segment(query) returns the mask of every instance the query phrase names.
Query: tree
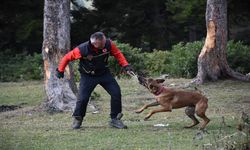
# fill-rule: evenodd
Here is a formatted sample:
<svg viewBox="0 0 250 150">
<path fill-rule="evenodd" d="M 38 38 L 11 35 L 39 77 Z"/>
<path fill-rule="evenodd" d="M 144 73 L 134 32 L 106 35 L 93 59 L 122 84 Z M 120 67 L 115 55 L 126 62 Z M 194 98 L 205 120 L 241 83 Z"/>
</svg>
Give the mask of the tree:
<svg viewBox="0 0 250 150">
<path fill-rule="evenodd" d="M 42 39 L 42 34 L 43 4 L 43 0 L 37 0 L 33 1 L 29 0 L 20 0 L 16 1 L 2 0 L 0 7 L 0 46 L 1 52 L 4 50 L 10 49 L 13 54 L 20 53 L 24 51 L 30 53 L 28 54 L 32 54 L 35 52 L 40 52 L 41 45 Z"/>
<path fill-rule="evenodd" d="M 172 33 L 173 30 L 168 25 L 172 22 L 168 19 L 169 14 L 166 8 L 165 4 L 165 0 L 151 1 L 153 0 L 145 0 L 139 1 L 135 3 L 131 0 L 123 1 L 125 0 L 116 0 L 118 1 L 110 0 L 93 0 L 93 4 L 94 10 L 89 10 L 85 8 L 79 8 L 73 11 L 72 15 L 74 20 L 75 20 L 72 24 L 72 34 L 73 44 L 78 43 L 83 40 L 88 38 L 88 35 L 92 32 L 100 30 L 106 33 L 109 37 L 113 38 L 122 42 L 129 43 L 133 46 L 138 47 L 142 47 L 142 49 L 146 51 L 150 51 L 155 48 L 160 49 L 164 49 L 170 46 L 173 42 L 172 35 L 176 35 L 176 32 Z M 89 29 L 87 30 L 81 30 L 83 29 Z"/>
<path fill-rule="evenodd" d="M 179 30 L 184 33 L 178 34 L 182 36 L 178 37 L 179 41 L 187 41 L 191 42 L 194 41 L 199 40 L 205 36 L 205 29 L 204 14 L 205 9 L 206 1 L 202 0 L 191 0 L 187 1 L 179 0 L 166 0 L 166 4 L 167 8 L 171 13 L 171 18 L 174 22 L 173 26 L 176 26 L 175 30 Z"/>
<path fill-rule="evenodd" d="M 72 70 L 72 66 L 69 64 L 66 68 L 65 75 L 64 79 L 59 80 L 55 75 L 55 72 L 59 62 L 64 54 L 67 53 L 70 48 L 70 0 L 45 0 L 44 9 L 44 19 L 43 46 L 42 51 L 44 63 L 44 79 L 45 89 L 47 97 L 45 103 L 45 107 L 49 109 L 58 110 L 70 110 L 74 108 L 75 102 L 77 100 L 76 95 L 77 91 L 76 86 L 74 82 L 74 75 Z"/>
<path fill-rule="evenodd" d="M 250 21 L 250 9 L 249 11 L 250 4 L 248 0 L 241 0 L 239 4 L 239 1 L 232 0 L 228 0 L 228 24 L 229 38 L 238 41 L 238 40 L 242 41 L 247 44 L 250 44 L 250 25 L 249 27 Z"/>
<path fill-rule="evenodd" d="M 250 81 L 250 78 L 239 73 L 233 71 L 229 66 L 227 62 L 226 55 L 226 48 L 228 35 L 227 24 L 227 0 L 207 0 L 206 13 L 206 20 L 207 34 L 204 46 L 203 47 L 198 58 L 198 73 L 194 82 L 200 84 L 207 80 L 211 80 L 213 81 L 217 80 L 221 78 L 232 78 L 240 80 L 249 81 Z"/>
</svg>

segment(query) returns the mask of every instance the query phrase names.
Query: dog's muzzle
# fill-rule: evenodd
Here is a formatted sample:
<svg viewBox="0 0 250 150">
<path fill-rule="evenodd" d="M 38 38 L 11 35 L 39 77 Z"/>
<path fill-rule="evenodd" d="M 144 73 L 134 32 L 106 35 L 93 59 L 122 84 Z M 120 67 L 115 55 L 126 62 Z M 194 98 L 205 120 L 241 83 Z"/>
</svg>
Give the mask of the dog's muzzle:
<svg viewBox="0 0 250 150">
<path fill-rule="evenodd" d="M 147 85 L 147 79 L 139 75 L 136 75 L 133 71 L 129 71 L 128 74 L 132 77 L 136 77 L 138 79 L 139 83 L 140 84 L 146 87 L 147 88 L 148 88 Z"/>
<path fill-rule="evenodd" d="M 140 76 L 138 76 L 138 78 L 139 84 L 140 84 L 146 87 L 147 88 L 148 88 L 147 85 L 147 81 L 144 77 Z"/>
</svg>

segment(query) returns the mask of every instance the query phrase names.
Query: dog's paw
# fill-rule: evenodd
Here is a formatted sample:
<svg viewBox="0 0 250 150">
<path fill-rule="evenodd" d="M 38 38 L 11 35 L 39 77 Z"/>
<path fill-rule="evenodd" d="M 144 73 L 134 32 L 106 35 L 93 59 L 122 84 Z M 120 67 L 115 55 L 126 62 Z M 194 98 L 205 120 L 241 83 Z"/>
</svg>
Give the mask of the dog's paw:
<svg viewBox="0 0 250 150">
<path fill-rule="evenodd" d="M 138 114 L 142 112 L 144 110 L 138 109 L 140 110 L 135 110 L 135 113 L 139 113 Z"/>
<path fill-rule="evenodd" d="M 187 129 L 192 128 L 194 126 L 185 126 L 182 128 Z"/>
<path fill-rule="evenodd" d="M 144 120 L 144 121 L 148 121 L 149 117 L 145 117 Z"/>
<path fill-rule="evenodd" d="M 184 128 L 189 129 L 187 128 L 191 128 L 199 124 L 199 122 L 195 122 L 197 123 L 194 123 L 188 126 L 184 126 Z"/>
</svg>

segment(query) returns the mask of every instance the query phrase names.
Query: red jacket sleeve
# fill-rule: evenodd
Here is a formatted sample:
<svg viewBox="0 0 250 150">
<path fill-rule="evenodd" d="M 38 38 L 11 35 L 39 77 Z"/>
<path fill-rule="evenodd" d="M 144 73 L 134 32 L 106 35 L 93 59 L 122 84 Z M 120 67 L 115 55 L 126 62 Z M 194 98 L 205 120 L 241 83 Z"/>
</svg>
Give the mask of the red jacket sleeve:
<svg viewBox="0 0 250 150">
<path fill-rule="evenodd" d="M 123 67 L 128 65 L 128 63 L 126 59 L 119 49 L 117 48 L 115 44 L 111 41 L 111 55 L 112 55 L 118 60 L 119 64 Z"/>
<path fill-rule="evenodd" d="M 64 72 L 65 68 L 69 62 L 77 59 L 81 58 L 81 56 L 80 49 L 77 47 L 75 48 L 71 51 L 66 54 L 61 60 L 58 67 L 58 71 L 63 72 Z"/>
</svg>

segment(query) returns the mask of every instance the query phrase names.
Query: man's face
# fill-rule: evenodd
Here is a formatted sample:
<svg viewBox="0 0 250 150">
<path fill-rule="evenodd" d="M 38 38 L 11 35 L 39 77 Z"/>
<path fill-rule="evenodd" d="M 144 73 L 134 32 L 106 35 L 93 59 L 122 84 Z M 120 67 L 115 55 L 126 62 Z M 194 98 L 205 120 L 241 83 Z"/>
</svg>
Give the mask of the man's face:
<svg viewBox="0 0 250 150">
<path fill-rule="evenodd" d="M 105 47 L 106 39 L 106 38 L 101 39 L 103 40 L 95 39 L 97 40 L 93 43 L 92 43 L 95 48 L 102 49 Z"/>
</svg>

